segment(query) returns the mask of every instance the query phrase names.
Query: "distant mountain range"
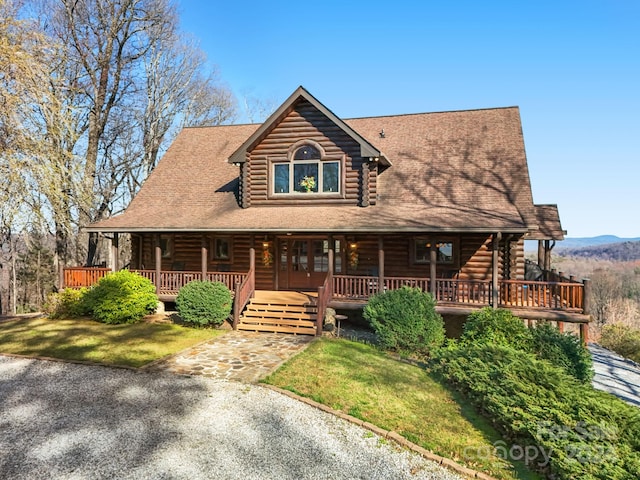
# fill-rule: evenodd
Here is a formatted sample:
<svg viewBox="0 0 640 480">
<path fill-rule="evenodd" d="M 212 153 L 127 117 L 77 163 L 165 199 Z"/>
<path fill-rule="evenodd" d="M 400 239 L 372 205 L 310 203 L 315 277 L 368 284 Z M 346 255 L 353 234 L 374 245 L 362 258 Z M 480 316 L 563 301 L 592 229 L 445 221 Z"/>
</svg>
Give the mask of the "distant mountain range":
<svg viewBox="0 0 640 480">
<path fill-rule="evenodd" d="M 578 257 L 617 261 L 633 261 L 640 260 L 640 238 L 622 238 L 612 235 L 603 235 L 601 236 L 584 238 L 568 238 L 563 241 L 557 242 L 553 252 L 558 255 L 566 257 Z M 526 242 L 525 250 L 530 251 L 537 248 L 537 242 Z"/>
<path fill-rule="evenodd" d="M 623 238 L 613 235 L 599 235 L 601 236 L 589 237 L 568 237 L 562 241 L 558 241 L 554 249 L 554 253 L 565 253 L 564 251 L 569 250 L 582 249 L 592 247 L 597 247 L 618 244 L 628 242 L 640 242 L 640 237 L 632 238 Z M 537 251 L 538 241 L 525 241 L 525 251 Z"/>
<path fill-rule="evenodd" d="M 557 242 L 556 247 L 558 249 L 572 248 L 571 249 L 595 246 L 627 242 L 636 242 L 640 241 L 640 237 L 632 238 L 623 238 L 613 235 L 602 235 L 594 237 L 567 237 L 565 240 Z"/>
</svg>

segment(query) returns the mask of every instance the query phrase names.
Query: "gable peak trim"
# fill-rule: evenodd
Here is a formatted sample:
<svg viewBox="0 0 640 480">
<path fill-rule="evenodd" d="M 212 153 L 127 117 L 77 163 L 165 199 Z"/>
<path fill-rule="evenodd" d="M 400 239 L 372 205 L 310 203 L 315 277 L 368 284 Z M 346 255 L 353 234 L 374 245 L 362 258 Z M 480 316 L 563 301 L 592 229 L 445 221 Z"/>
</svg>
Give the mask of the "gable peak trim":
<svg viewBox="0 0 640 480">
<path fill-rule="evenodd" d="M 241 164 L 246 162 L 246 152 L 266 133 L 292 108 L 302 99 L 307 101 L 327 117 L 355 141 L 360 145 L 361 156 L 365 158 L 378 158 L 381 164 L 389 167 L 391 164 L 386 158 L 384 154 L 342 120 L 306 90 L 303 86 L 299 86 L 281 105 L 228 159 L 228 162 L 232 164 Z"/>
</svg>

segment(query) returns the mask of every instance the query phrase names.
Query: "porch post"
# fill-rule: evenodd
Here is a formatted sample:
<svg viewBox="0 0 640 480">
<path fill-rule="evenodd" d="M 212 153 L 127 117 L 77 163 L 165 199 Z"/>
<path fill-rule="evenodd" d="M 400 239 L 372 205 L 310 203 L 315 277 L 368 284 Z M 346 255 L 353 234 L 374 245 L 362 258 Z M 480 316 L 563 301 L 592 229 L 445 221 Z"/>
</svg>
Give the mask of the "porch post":
<svg viewBox="0 0 640 480">
<path fill-rule="evenodd" d="M 590 279 L 583 279 L 583 313 L 589 315 L 591 307 L 591 288 Z M 580 323 L 580 337 L 583 344 L 586 345 L 589 341 L 589 323 Z"/>
<path fill-rule="evenodd" d="M 492 245 L 492 308 L 498 308 L 499 304 L 499 277 L 499 243 L 501 239 L 501 232 L 496 232 L 498 233 L 493 234 Z"/>
<path fill-rule="evenodd" d="M 255 271 L 255 248 L 252 246 L 249 251 L 250 255 L 249 257 L 250 263 L 250 271 Z"/>
<path fill-rule="evenodd" d="M 378 258 L 379 262 L 378 267 L 378 272 L 379 276 L 378 281 L 378 292 L 384 292 L 384 278 L 385 274 L 384 270 L 385 258 L 384 247 L 384 243 L 383 236 L 379 234 L 378 239 Z"/>
<path fill-rule="evenodd" d="M 111 242 L 111 270 L 114 272 L 119 269 L 119 234 L 114 232 Z"/>
<path fill-rule="evenodd" d="M 162 256 L 161 239 L 160 234 L 156 234 L 155 237 L 155 279 L 156 293 L 158 296 L 160 292 L 161 282 L 161 278 Z"/>
<path fill-rule="evenodd" d="M 208 252 L 208 247 L 207 236 L 203 234 L 201 241 L 201 265 L 202 279 L 203 281 L 207 280 L 207 274 Z"/>
<path fill-rule="evenodd" d="M 328 273 L 333 276 L 334 270 L 334 249 L 332 245 L 333 241 L 329 241 L 328 258 Z"/>
<path fill-rule="evenodd" d="M 538 240 L 538 252 L 537 256 L 538 258 L 538 262 L 537 262 L 540 267 L 544 269 L 545 261 L 545 253 L 544 240 Z"/>
<path fill-rule="evenodd" d="M 437 260 L 437 250 L 434 237 L 430 237 L 430 289 L 433 296 L 437 300 L 436 296 L 437 294 L 436 290 Z"/>
</svg>

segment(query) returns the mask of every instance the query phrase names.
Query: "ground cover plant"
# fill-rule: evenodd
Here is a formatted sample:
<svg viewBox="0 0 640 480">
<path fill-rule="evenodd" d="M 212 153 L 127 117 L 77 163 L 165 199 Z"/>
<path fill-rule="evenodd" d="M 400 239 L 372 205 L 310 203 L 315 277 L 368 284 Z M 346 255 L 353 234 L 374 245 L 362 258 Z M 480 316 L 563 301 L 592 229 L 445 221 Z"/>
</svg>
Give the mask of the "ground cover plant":
<svg viewBox="0 0 640 480">
<path fill-rule="evenodd" d="M 530 353 L 507 346 L 479 343 L 463 345 L 451 345 L 435 355 L 434 367 L 463 394 L 500 430 L 508 441 L 502 446 L 504 455 L 524 455 L 529 466 L 537 469 L 551 478 L 566 479 L 640 479 L 640 411 L 607 393 L 598 391 L 574 378 L 563 369 Z"/>
<path fill-rule="evenodd" d="M 373 346 L 341 339 L 320 338 L 313 342 L 306 350 L 289 361 L 277 371 L 266 378 L 265 382 L 297 393 L 388 430 L 393 430 L 413 442 L 436 453 L 498 478 L 540 478 L 519 463 L 506 461 L 491 453 L 484 456 L 473 455 L 474 451 L 488 452 L 501 437 L 482 416 L 476 413 L 473 406 L 422 367 L 399 361 Z"/>
<path fill-rule="evenodd" d="M 159 358 L 176 353 L 198 343 L 222 335 L 225 331 L 206 329 L 194 329 L 167 323 L 150 323 L 142 322 L 134 324 L 110 325 L 86 319 L 51 319 L 42 318 L 16 320 L 3 323 L 0 338 L 0 353 L 4 353 L 46 357 L 139 367 Z"/>
<path fill-rule="evenodd" d="M 179 290 L 176 300 L 176 307 L 181 318 L 187 323 L 194 325 L 204 326 L 208 325 L 219 326 L 228 318 L 232 307 L 232 295 L 230 290 L 221 282 L 198 281 L 192 281 Z"/>
<path fill-rule="evenodd" d="M 559 332 L 553 325 L 543 323 L 533 328 L 526 327 L 523 321 L 506 310 L 483 309 L 470 315 L 459 341 L 452 341 L 433 355 L 431 366 L 468 399 L 504 436 L 507 442 L 500 446 L 502 456 L 516 455 L 525 458 L 525 463 L 551 478 L 566 479 L 628 479 L 640 477 L 640 411 L 607 393 L 595 390 L 591 385 L 593 373 L 591 356 L 577 337 Z"/>
<path fill-rule="evenodd" d="M 465 323 L 463 333 L 459 340 L 460 346 L 468 346 L 481 344 L 507 347 L 534 354 L 538 357 L 549 361 L 584 383 L 590 383 L 593 377 L 593 368 L 591 355 L 586 347 L 582 345 L 578 337 L 569 333 L 563 333 L 549 323 L 541 323 L 532 328 L 527 327 L 521 319 L 513 314 L 510 310 L 502 309 L 483 308 L 471 314 Z"/>
</svg>

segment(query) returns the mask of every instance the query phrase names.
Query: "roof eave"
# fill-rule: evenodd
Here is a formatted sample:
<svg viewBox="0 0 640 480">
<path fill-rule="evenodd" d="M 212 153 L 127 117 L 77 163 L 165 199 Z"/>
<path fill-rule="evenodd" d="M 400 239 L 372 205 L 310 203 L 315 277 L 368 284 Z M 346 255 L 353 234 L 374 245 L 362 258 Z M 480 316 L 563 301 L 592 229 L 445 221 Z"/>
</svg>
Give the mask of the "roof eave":
<svg viewBox="0 0 640 480">
<path fill-rule="evenodd" d="M 300 233 L 304 234 L 313 233 L 405 233 L 413 232 L 418 233 L 492 233 L 515 234 L 527 234 L 527 229 L 523 227 L 471 227 L 465 228 L 424 226 L 424 227 L 409 226 L 405 227 L 356 227 L 334 228 L 248 228 L 241 229 L 235 228 L 202 228 L 172 227 L 99 227 L 83 227 L 84 231 L 91 233 L 181 233 L 189 232 L 198 233 L 258 233 L 293 234 Z"/>
</svg>

